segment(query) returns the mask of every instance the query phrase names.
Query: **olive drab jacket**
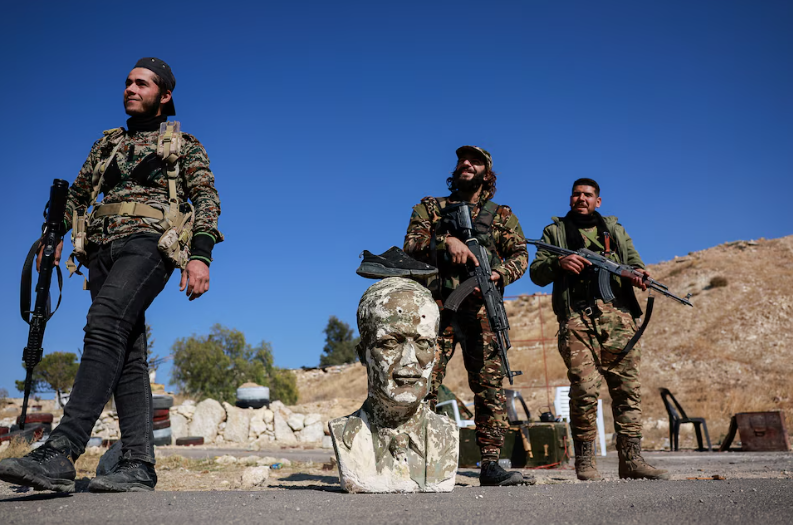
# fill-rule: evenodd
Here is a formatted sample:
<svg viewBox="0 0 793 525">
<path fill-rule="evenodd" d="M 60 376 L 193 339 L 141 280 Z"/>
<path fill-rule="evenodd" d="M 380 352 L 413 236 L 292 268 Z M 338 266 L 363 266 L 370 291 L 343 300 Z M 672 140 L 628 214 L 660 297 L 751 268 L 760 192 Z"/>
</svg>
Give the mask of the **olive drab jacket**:
<svg viewBox="0 0 793 525">
<path fill-rule="evenodd" d="M 530 279 L 539 286 L 544 286 L 553 283 L 552 303 L 554 312 L 560 320 L 568 318 L 571 310 L 568 279 L 577 277 L 562 270 L 559 263 L 560 256 L 539 249 L 530 267 Z M 620 263 L 643 269 L 645 266 L 634 246 L 631 238 L 615 216 L 603 216 L 606 227 L 612 237 L 616 240 L 619 251 L 617 255 Z M 543 242 L 567 249 L 565 225 L 560 217 L 552 217 L 553 223 L 544 228 L 542 238 Z M 621 296 L 617 297 L 635 318 L 641 317 L 642 312 L 631 286 L 620 286 Z M 620 279 L 614 275 L 613 279 Z"/>
<path fill-rule="evenodd" d="M 454 264 L 447 258 L 446 241 L 449 234 L 442 229 L 442 207 L 448 199 L 431 197 L 426 197 L 413 208 L 404 242 L 404 251 L 418 260 L 438 267 L 441 283 L 428 283 L 436 299 L 443 299 L 468 277 L 468 272 L 464 265 Z M 517 217 L 508 206 L 500 206 L 486 199 L 482 200 L 471 208 L 472 222 L 476 223 L 483 210 L 493 215 L 490 231 L 477 234 L 478 241 L 489 250 L 491 257 L 491 268 L 501 275 L 504 287 L 519 279 L 528 268 L 528 254 L 524 235 Z"/>
</svg>

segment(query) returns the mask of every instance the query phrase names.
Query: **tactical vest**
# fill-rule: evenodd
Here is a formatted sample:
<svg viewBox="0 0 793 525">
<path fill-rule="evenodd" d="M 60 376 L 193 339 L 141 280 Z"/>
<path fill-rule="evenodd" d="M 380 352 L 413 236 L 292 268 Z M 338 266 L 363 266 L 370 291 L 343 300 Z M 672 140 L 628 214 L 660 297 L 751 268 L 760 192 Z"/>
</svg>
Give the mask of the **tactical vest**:
<svg viewBox="0 0 793 525">
<path fill-rule="evenodd" d="M 443 212 L 448 202 L 448 198 L 435 198 L 441 213 L 441 218 L 437 225 L 433 225 L 430 243 L 430 252 L 436 255 L 435 265 L 439 270 L 440 287 L 445 291 L 443 296 L 455 289 L 459 284 L 461 278 L 467 277 L 467 271 L 461 266 L 452 264 L 447 252 L 438 255 L 436 248 L 437 243 L 436 236 L 446 234 L 456 235 L 450 231 L 450 223 L 446 219 Z M 492 230 L 493 223 L 500 206 L 492 201 L 486 201 L 479 211 L 478 215 L 472 222 L 474 236 L 481 246 L 485 247 L 489 254 L 491 267 L 500 266 L 502 262 L 498 254 L 496 243 Z M 467 239 L 459 239 L 463 241 Z"/>
<path fill-rule="evenodd" d="M 184 269 L 189 259 L 189 250 L 193 232 L 194 212 L 192 204 L 185 202 L 179 202 L 176 184 L 179 174 L 179 162 L 182 139 L 179 121 L 165 121 L 160 126 L 156 156 L 164 163 L 168 182 L 168 204 L 164 206 L 155 204 L 151 205 L 137 202 L 128 202 L 108 204 L 97 203 L 97 199 L 103 184 L 105 175 L 123 142 L 124 132 L 123 127 L 105 132 L 104 143 L 100 147 L 117 141 L 108 157 L 100 160 L 94 167 L 92 178 L 93 189 L 89 209 L 94 208 L 90 213 L 80 214 L 75 209 L 72 222 L 72 241 L 74 249 L 66 265 L 71 274 L 76 273 L 80 274 L 79 267 L 87 264 L 87 226 L 93 218 L 115 215 L 145 218 L 154 220 L 154 227 L 163 233 L 158 242 L 158 248 L 176 267 Z M 80 265 L 75 264 L 75 258 Z"/>
</svg>

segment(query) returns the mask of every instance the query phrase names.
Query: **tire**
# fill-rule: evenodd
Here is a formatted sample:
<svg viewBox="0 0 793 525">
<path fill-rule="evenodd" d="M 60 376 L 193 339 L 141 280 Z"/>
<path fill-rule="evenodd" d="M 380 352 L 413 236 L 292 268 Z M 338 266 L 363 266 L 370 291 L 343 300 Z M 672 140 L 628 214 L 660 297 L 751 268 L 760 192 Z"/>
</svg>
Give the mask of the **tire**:
<svg viewBox="0 0 793 525">
<path fill-rule="evenodd" d="M 0 427 L 0 435 L 3 435 L 9 433 L 10 430 L 9 427 Z"/>
<path fill-rule="evenodd" d="M 269 400 L 250 400 L 252 401 L 244 400 L 237 400 L 234 405 L 240 408 L 249 408 L 258 409 L 264 407 L 269 407 Z"/>
<path fill-rule="evenodd" d="M 175 442 L 176 446 L 187 446 L 204 445 L 204 438 L 201 436 L 189 436 L 187 437 L 177 438 Z"/>
<path fill-rule="evenodd" d="M 156 410 L 167 409 L 173 406 L 173 397 L 165 395 L 153 395 L 152 398 L 153 405 L 153 409 Z"/>
<path fill-rule="evenodd" d="M 264 400 L 269 401 L 270 397 L 270 391 L 268 387 L 257 386 L 255 387 L 241 387 L 236 390 L 236 397 L 238 401 L 247 401 Z"/>
<path fill-rule="evenodd" d="M 26 414 L 26 424 L 33 423 L 46 423 L 51 424 L 53 421 L 53 414 L 49 413 L 34 412 Z M 21 416 L 17 416 L 17 424 L 21 424 Z"/>
<path fill-rule="evenodd" d="M 156 409 L 154 410 L 153 411 L 153 418 L 156 422 L 156 420 L 165 418 L 169 418 L 170 410 L 168 409 Z"/>
<path fill-rule="evenodd" d="M 170 429 L 171 425 L 171 424 L 170 420 L 166 419 L 167 420 L 154 421 L 153 424 L 153 430 Z"/>
<path fill-rule="evenodd" d="M 154 430 L 153 433 L 154 437 L 153 444 L 157 446 L 164 446 L 172 444 L 172 437 L 171 428 L 169 427 L 167 428 Z"/>
</svg>

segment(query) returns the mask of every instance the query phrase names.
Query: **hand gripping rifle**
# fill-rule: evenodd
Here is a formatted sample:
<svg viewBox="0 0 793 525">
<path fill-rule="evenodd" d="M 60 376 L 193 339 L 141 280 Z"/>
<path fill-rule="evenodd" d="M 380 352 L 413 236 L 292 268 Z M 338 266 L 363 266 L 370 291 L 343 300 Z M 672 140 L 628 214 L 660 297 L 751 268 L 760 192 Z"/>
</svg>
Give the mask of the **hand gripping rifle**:
<svg viewBox="0 0 793 525">
<path fill-rule="evenodd" d="M 32 384 L 33 369 L 41 361 L 43 353 L 42 342 L 47 322 L 55 312 L 51 312 L 50 289 L 53 270 L 56 270 L 60 290 L 62 286 L 62 275 L 59 267 L 55 263 L 55 251 L 63 236 L 63 224 L 69 186 L 66 180 L 55 179 L 50 191 L 50 198 L 45 215 L 46 219 L 41 238 L 34 243 L 30 250 L 23 266 L 20 296 L 20 309 L 23 320 L 30 325 L 27 344 L 23 351 L 23 359 L 26 370 L 24 389 L 24 397 L 19 425 L 20 430 L 24 430 L 28 402 Z M 31 295 L 32 268 L 36 255 L 43 245 L 43 249 L 37 284 L 35 289 L 36 295 L 34 310 L 30 311 Z M 60 295 L 55 310 L 60 306 Z"/>
<path fill-rule="evenodd" d="M 445 216 L 451 223 L 452 229 L 473 253 L 479 263 L 478 266 L 469 265 L 469 278 L 458 286 L 449 296 L 444 303 L 445 308 L 456 312 L 464 299 L 478 287 L 481 292 L 484 301 L 487 317 L 491 330 L 495 335 L 505 373 L 510 385 L 514 384 L 513 377 L 523 373 L 519 371 L 511 371 L 507 356 L 507 351 L 511 346 L 508 332 L 509 325 L 501 294 L 491 278 L 492 271 L 490 266 L 488 251 L 477 240 L 473 235 L 473 230 L 470 207 L 465 203 L 447 205 L 443 211 Z"/>
<path fill-rule="evenodd" d="M 586 248 L 575 251 L 563 248 L 537 240 L 527 239 L 526 242 L 548 252 L 564 257 L 570 255 L 577 255 L 589 261 L 597 274 L 598 287 L 602 300 L 607 303 L 613 301 L 615 297 L 611 287 L 611 274 L 626 278 L 639 277 L 646 286 L 651 289 L 675 300 L 682 304 L 694 307 L 690 301 L 691 293 L 682 298 L 670 292 L 667 286 L 638 271 L 630 266 L 617 263 Z M 643 323 L 622 351 L 623 354 L 630 351 L 642 335 L 651 318 L 653 308 L 654 298 L 651 294 L 648 300 Z"/>
</svg>

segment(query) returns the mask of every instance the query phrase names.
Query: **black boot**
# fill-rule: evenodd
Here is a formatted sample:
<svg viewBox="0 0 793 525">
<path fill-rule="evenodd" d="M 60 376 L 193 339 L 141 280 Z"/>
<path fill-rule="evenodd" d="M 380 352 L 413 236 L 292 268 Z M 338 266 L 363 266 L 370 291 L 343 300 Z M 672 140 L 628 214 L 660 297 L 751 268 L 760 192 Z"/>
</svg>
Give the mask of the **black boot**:
<svg viewBox="0 0 793 525">
<path fill-rule="evenodd" d="M 516 471 L 506 471 L 499 465 L 497 461 L 483 461 L 481 466 L 480 479 L 480 486 L 510 486 L 526 484 L 533 484 L 534 478 L 525 479 L 521 473 Z"/>
<path fill-rule="evenodd" d="M 363 259 L 356 273 L 366 278 L 379 279 L 387 277 L 408 277 L 412 276 L 424 277 L 437 274 L 438 270 L 434 267 L 414 259 L 398 248 L 394 246 L 380 255 L 375 255 L 367 250 L 363 250 Z"/>
<path fill-rule="evenodd" d="M 113 471 L 105 475 L 101 475 L 94 478 L 90 483 L 88 487 L 89 491 L 94 492 L 130 492 L 153 491 L 157 481 L 155 470 L 153 465 L 139 460 L 122 457 L 117 466 Z"/>
<path fill-rule="evenodd" d="M 6 482 L 18 485 L 33 487 L 38 490 L 49 490 L 59 492 L 74 492 L 76 472 L 73 461 L 70 456 L 71 452 L 68 446 L 62 447 L 60 442 L 55 444 L 48 441 L 22 458 L 8 458 L 0 461 L 0 479 Z"/>
</svg>

